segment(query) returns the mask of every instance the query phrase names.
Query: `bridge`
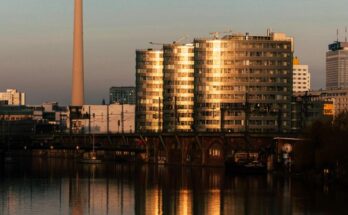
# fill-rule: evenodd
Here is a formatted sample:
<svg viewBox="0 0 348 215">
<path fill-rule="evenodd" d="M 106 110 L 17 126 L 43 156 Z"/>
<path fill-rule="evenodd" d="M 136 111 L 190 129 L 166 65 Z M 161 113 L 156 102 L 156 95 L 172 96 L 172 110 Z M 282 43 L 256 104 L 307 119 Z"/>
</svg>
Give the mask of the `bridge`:
<svg viewBox="0 0 348 215">
<path fill-rule="evenodd" d="M 135 133 L 123 134 L 119 133 L 115 134 L 73 134 L 59 133 L 61 134 L 39 135 L 33 135 L 29 136 L 25 135 L 1 136 L 0 140 L 2 152 L 11 151 L 38 156 L 57 157 L 78 157 L 83 153 L 95 150 L 98 156 L 108 160 L 139 161 L 152 163 L 186 165 L 211 166 L 223 166 L 226 161 L 233 159 L 236 154 L 241 153 L 251 153 L 260 155 L 263 159 L 274 150 L 274 137 L 285 136 L 277 134 L 258 134 L 232 133 L 149 133 L 139 134 Z M 294 137 L 296 136 L 287 134 L 286 137 Z"/>
</svg>

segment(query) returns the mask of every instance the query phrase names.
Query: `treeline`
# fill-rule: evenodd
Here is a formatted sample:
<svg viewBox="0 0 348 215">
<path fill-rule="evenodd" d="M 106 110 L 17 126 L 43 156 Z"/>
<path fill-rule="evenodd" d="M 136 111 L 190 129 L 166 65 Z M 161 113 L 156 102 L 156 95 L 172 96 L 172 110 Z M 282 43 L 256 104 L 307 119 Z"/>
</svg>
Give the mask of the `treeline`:
<svg viewBox="0 0 348 215">
<path fill-rule="evenodd" d="M 325 120 L 321 119 L 313 122 L 311 126 L 306 129 L 305 134 L 313 148 L 313 154 L 308 156 L 313 156 L 316 168 L 327 168 L 336 169 L 341 168 L 348 169 L 348 111 L 339 113 L 333 120 Z"/>
</svg>

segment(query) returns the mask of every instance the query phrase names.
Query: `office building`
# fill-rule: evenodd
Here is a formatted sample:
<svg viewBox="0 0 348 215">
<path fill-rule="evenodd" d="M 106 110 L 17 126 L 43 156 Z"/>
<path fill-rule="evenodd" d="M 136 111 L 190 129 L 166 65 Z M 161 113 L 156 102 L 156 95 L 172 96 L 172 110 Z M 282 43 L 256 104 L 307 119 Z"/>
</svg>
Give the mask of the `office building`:
<svg viewBox="0 0 348 215">
<path fill-rule="evenodd" d="M 163 73 L 164 77 L 163 90 L 163 130 L 166 132 L 188 132 L 193 131 L 193 127 L 194 118 L 193 120 L 194 102 L 194 48 L 192 44 L 181 45 L 174 43 L 172 44 L 167 44 L 163 46 Z"/>
<path fill-rule="evenodd" d="M 337 41 L 329 45 L 329 51 L 327 51 L 326 56 L 326 87 L 327 89 L 338 88 L 347 88 L 348 86 L 348 42 L 341 42 Z"/>
<path fill-rule="evenodd" d="M 162 111 L 163 105 L 163 50 L 155 50 L 149 49 L 147 50 L 137 50 L 136 53 L 136 132 L 158 132 L 162 131 L 163 115 Z"/>
<path fill-rule="evenodd" d="M 293 92 L 305 92 L 310 90 L 310 75 L 308 65 L 302 65 L 300 64 L 300 60 L 296 57 L 295 56 L 293 63 Z"/>
<path fill-rule="evenodd" d="M 135 105 L 136 101 L 136 96 L 135 87 L 111 87 L 109 91 L 110 98 L 109 103 L 112 104 L 116 103 L 123 104 L 130 104 Z"/>
<path fill-rule="evenodd" d="M 0 101 L 4 101 L 1 103 L 11 105 L 25 105 L 26 101 L 25 102 L 26 96 L 25 98 L 25 93 L 17 91 L 16 89 L 7 89 L 6 92 L 0 92 Z"/>
<path fill-rule="evenodd" d="M 275 33 L 269 32 L 264 36 L 252 36 L 248 34 L 234 34 L 225 36 L 221 38 L 195 39 L 194 46 L 195 104 L 195 111 L 194 115 L 195 123 L 195 130 L 199 132 L 214 132 L 218 131 L 231 132 L 290 132 L 291 124 L 290 114 L 291 110 L 292 89 L 293 39 L 282 33 Z"/>
</svg>

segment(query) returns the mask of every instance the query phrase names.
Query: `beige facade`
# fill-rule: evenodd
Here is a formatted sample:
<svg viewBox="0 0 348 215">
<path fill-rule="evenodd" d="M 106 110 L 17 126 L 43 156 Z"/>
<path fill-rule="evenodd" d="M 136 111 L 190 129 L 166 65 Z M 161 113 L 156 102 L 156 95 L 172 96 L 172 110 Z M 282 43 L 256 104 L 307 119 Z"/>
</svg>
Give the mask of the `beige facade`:
<svg viewBox="0 0 348 215">
<path fill-rule="evenodd" d="M 188 132 L 192 131 L 193 122 L 194 122 L 193 116 L 194 106 L 194 48 L 192 44 L 181 45 L 173 43 L 173 44 L 163 45 L 164 57 L 163 67 L 164 83 L 163 87 L 164 89 L 164 94 L 163 101 L 164 105 L 163 112 L 163 130 L 166 132 L 173 132 L 177 131 L 182 132 Z"/>
<path fill-rule="evenodd" d="M 25 100 L 25 93 L 17 91 L 16 89 L 7 89 L 6 92 L 0 92 L 0 101 L 7 101 L 5 102 L 9 105 L 25 105 L 26 101 Z"/>
<path fill-rule="evenodd" d="M 285 132 L 290 131 L 290 119 L 292 88 L 293 39 L 282 33 L 270 33 L 265 36 L 251 36 L 247 34 L 243 35 L 239 34 L 226 36 L 221 39 L 194 39 L 195 55 L 195 130 L 201 132 L 227 131 L 228 132 L 242 132 L 246 131 L 255 132 L 273 132 L 280 131 Z"/>
<path fill-rule="evenodd" d="M 163 117 L 162 109 L 163 109 L 163 50 L 155 50 L 149 49 L 147 50 L 137 50 L 136 53 L 136 132 L 158 132 L 162 131 Z"/>
<path fill-rule="evenodd" d="M 300 60 L 294 60 L 293 69 L 293 92 L 305 92 L 310 90 L 310 76 L 309 69 L 308 65 L 301 65 L 299 61 Z"/>
</svg>

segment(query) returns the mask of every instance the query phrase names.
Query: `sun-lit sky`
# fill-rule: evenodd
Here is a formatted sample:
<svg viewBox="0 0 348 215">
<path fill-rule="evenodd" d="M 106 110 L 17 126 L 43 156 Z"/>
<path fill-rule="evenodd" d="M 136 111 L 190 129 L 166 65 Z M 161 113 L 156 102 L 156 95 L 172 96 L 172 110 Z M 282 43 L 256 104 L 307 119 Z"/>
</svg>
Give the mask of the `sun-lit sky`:
<svg viewBox="0 0 348 215">
<path fill-rule="evenodd" d="M 100 103 L 104 97 L 108 102 L 108 90 L 110 86 L 125 85 L 135 85 L 135 49 L 149 47 L 148 42 L 170 42 L 186 35 L 190 36 L 188 41 L 195 37 L 203 37 L 208 36 L 210 32 L 232 30 L 236 32 L 250 32 L 250 34 L 265 34 L 267 28 L 271 27 L 274 31 L 283 32 L 295 37 L 295 55 L 299 56 L 303 64 L 309 64 L 312 75 L 312 88 L 317 89 L 325 86 L 325 53 L 327 49 L 327 45 L 336 39 L 336 29 L 341 28 L 341 39 L 344 40 L 344 27 L 348 25 L 348 0 L 163 0 L 84 0 L 85 14 L 85 74 L 87 103 Z M 38 104 L 45 101 L 56 101 L 67 105 L 70 101 L 72 53 L 73 0 L 1 0 L 0 13 L 0 91 L 9 88 L 17 88 L 27 93 L 28 103 L 33 104 Z"/>
</svg>

